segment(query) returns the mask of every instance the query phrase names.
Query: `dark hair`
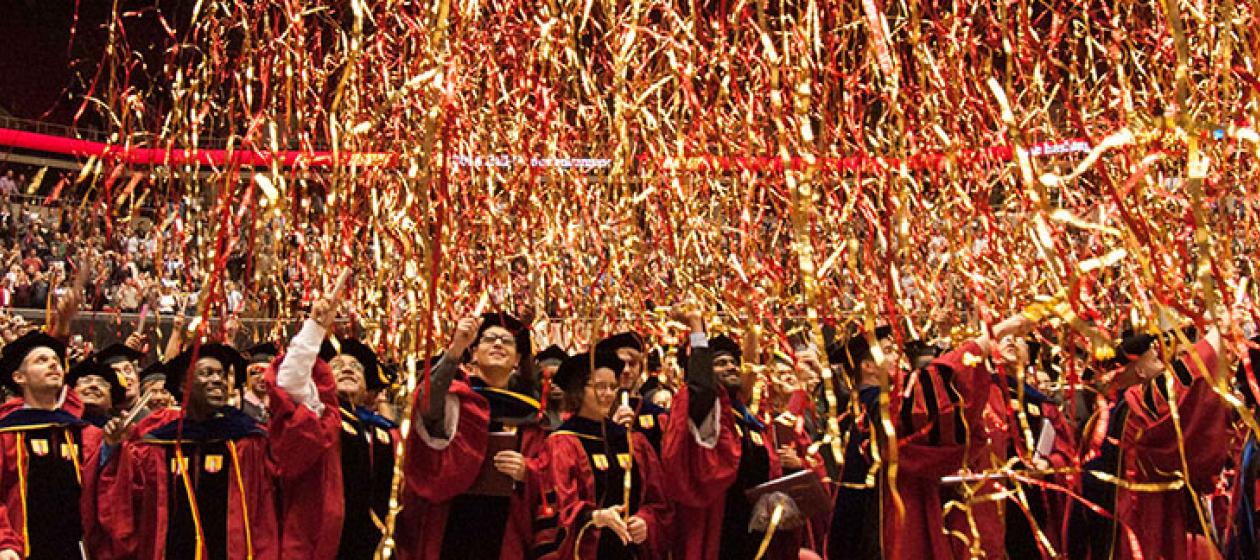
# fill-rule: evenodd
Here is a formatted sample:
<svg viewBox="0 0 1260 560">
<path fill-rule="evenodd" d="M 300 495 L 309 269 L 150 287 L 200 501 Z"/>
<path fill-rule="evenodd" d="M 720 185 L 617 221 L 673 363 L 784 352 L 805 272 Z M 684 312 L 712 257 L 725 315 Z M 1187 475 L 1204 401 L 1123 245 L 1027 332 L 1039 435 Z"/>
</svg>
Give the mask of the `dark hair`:
<svg viewBox="0 0 1260 560">
<path fill-rule="evenodd" d="M 572 356 L 564 361 L 556 371 L 552 378 L 553 384 L 561 389 L 564 394 L 563 403 L 566 409 L 576 412 L 580 409 L 586 386 L 594 372 L 599 369 L 608 369 L 613 372 L 614 376 L 620 376 L 625 367 L 625 363 L 613 352 L 603 351 L 598 351 L 593 354 L 587 353 L 582 353 Z"/>
<path fill-rule="evenodd" d="M 873 353 L 865 332 L 859 332 L 851 337 L 844 345 L 835 344 L 828 351 L 828 358 L 831 363 L 838 365 L 848 374 L 855 379 L 860 372 L 860 365 L 864 360 L 872 359 Z M 893 334 L 891 326 L 880 326 L 875 329 L 874 338 L 877 343 L 882 340 L 891 338 Z"/>
<path fill-rule="evenodd" d="M 485 331 L 492 327 L 500 327 L 512 334 L 515 339 L 515 349 L 518 354 L 516 373 L 509 380 L 508 390 L 534 397 L 538 397 L 538 383 L 534 368 L 533 348 L 529 328 L 519 320 L 506 313 L 487 313 L 482 316 L 483 322 L 463 359 L 464 363 L 470 361 L 473 349 L 480 343 L 481 338 Z"/>
<path fill-rule="evenodd" d="M 584 392 L 579 392 L 563 391 L 563 396 L 561 400 L 563 410 L 575 413 L 581 408 L 582 401 L 584 398 Z"/>
</svg>

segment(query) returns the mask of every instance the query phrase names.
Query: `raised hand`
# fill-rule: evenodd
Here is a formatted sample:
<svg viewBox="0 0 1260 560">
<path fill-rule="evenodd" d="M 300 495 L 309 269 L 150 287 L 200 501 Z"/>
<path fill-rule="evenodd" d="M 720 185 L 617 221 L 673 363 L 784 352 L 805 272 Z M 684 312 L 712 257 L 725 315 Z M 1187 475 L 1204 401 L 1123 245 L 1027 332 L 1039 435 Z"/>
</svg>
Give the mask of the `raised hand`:
<svg viewBox="0 0 1260 560">
<path fill-rule="evenodd" d="M 334 324 L 340 304 L 340 294 L 352 271 L 348 268 L 342 270 L 330 291 L 322 298 L 313 303 L 310 318 L 326 330 L 331 330 Z"/>
<path fill-rule="evenodd" d="M 480 317 L 466 317 L 459 320 L 447 350 L 447 355 L 457 357 L 462 355 L 468 348 L 480 328 L 483 319 Z"/>
<path fill-rule="evenodd" d="M 635 414 L 634 410 L 625 404 L 620 404 L 614 413 L 612 419 L 614 423 L 624 426 L 630 426 L 635 418 Z"/>
<path fill-rule="evenodd" d="M 676 304 L 672 307 L 670 314 L 672 319 L 683 324 L 688 326 L 692 332 L 703 332 L 704 328 L 703 310 L 696 304 L 689 302 Z"/>
<path fill-rule="evenodd" d="M 128 336 L 128 337 L 124 343 L 124 345 L 133 350 L 138 351 L 143 351 L 143 348 L 146 337 L 137 331 Z"/>
</svg>

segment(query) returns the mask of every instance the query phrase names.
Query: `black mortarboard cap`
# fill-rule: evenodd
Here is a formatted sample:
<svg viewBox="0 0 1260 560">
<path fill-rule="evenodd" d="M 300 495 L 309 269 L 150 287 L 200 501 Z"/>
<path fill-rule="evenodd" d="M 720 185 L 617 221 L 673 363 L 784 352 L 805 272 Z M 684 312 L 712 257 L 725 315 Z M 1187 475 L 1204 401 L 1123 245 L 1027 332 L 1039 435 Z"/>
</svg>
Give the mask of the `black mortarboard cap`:
<svg viewBox="0 0 1260 560">
<path fill-rule="evenodd" d="M 0 352 L 0 382 L 17 394 L 23 394 L 20 388 L 13 380 L 13 374 L 18 370 L 29 353 L 39 347 L 47 347 L 55 352 L 59 361 L 64 361 L 66 350 L 65 345 L 59 340 L 48 335 L 42 331 L 33 330 L 6 344 Z"/>
<path fill-rule="evenodd" d="M 552 379 L 552 384 L 560 388 L 567 393 L 571 393 L 582 390 L 591 377 L 592 372 L 596 369 L 605 368 L 609 369 L 619 376 L 625 367 L 625 364 L 615 353 L 596 351 L 593 355 L 589 353 L 579 353 L 565 360 L 557 370 Z"/>
<path fill-rule="evenodd" d="M 615 351 L 622 348 L 630 348 L 642 352 L 644 349 L 644 343 L 643 339 L 638 333 L 627 331 L 610 336 L 598 342 L 596 346 L 596 351 Z"/>
<path fill-rule="evenodd" d="M 275 343 L 270 341 L 253 346 L 245 350 L 244 354 L 250 364 L 262 363 L 269 364 L 275 357 L 279 355 L 279 348 Z M 323 349 L 321 346 L 321 355 Z"/>
<path fill-rule="evenodd" d="M 550 361 L 561 363 L 569 357 L 569 354 L 557 345 L 552 344 L 535 356 L 535 361 L 541 364 Z"/>
<path fill-rule="evenodd" d="M 366 389 L 373 391 L 378 390 L 392 386 L 393 382 L 388 373 L 382 368 L 375 352 L 367 345 L 357 339 L 338 339 L 335 345 L 331 338 L 324 341 L 319 355 L 321 359 L 328 361 L 340 354 L 348 355 L 356 359 L 363 367 Z"/>
<path fill-rule="evenodd" d="M 73 387 L 80 378 L 94 375 L 103 378 L 109 385 L 111 399 L 115 406 L 120 406 L 126 398 L 126 383 L 120 374 L 114 371 L 111 364 L 101 363 L 99 354 L 81 362 L 70 369 L 66 376 L 66 385 Z"/>
<path fill-rule="evenodd" d="M 212 358 L 218 360 L 224 369 L 231 372 L 232 386 L 239 387 L 245 382 L 247 363 L 244 357 L 232 347 L 219 343 L 210 343 L 190 348 L 177 356 L 167 364 L 167 377 L 166 388 L 177 402 L 183 400 L 183 383 L 194 363 L 193 356 L 195 351 L 198 360 L 205 358 Z"/>
<path fill-rule="evenodd" d="M 663 365 L 662 362 L 662 349 L 658 347 L 649 351 L 647 355 L 646 364 L 648 372 L 657 372 L 661 370 Z"/>
<path fill-rule="evenodd" d="M 143 352 L 131 348 L 123 344 L 116 343 L 108 346 L 95 354 L 94 359 L 102 365 L 110 365 L 126 361 L 138 361 L 144 356 Z"/>
<path fill-rule="evenodd" d="M 159 360 L 154 362 L 142 370 L 139 375 L 141 385 L 147 382 L 159 378 L 165 380 L 167 375 L 166 363 Z"/>
<path fill-rule="evenodd" d="M 708 344 L 714 356 L 723 353 L 731 355 L 737 362 L 742 360 L 742 350 L 737 342 L 723 334 L 718 335 L 709 339 Z"/>
<path fill-rule="evenodd" d="M 865 333 L 858 333 L 850 338 L 844 345 L 833 345 L 828 351 L 828 360 L 833 364 L 838 364 L 847 371 L 851 373 L 856 373 L 859 365 L 862 361 L 872 357 L 871 348 Z M 891 337 L 893 333 L 891 326 L 886 325 L 875 328 L 874 338 L 877 342 Z"/>
</svg>

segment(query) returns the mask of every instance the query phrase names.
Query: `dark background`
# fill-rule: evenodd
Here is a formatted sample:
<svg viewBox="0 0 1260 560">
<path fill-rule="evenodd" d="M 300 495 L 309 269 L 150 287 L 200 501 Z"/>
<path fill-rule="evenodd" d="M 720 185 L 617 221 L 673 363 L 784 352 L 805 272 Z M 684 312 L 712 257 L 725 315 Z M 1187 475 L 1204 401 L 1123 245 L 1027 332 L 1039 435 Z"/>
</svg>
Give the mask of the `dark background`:
<svg viewBox="0 0 1260 560">
<path fill-rule="evenodd" d="M 103 128 L 100 116 L 89 107 L 76 122 L 75 114 L 80 108 L 104 57 L 114 0 L 0 0 L 0 115 L 59 124 Z M 144 61 L 146 68 L 137 68 L 130 78 L 131 85 L 146 89 L 147 74 L 160 71 L 162 51 L 169 39 L 156 14 L 166 14 L 170 26 L 181 34 L 187 27 L 186 19 L 194 1 L 148 0 L 124 0 L 118 3 L 126 25 L 126 51 Z M 96 86 L 95 95 L 104 95 L 107 75 Z"/>
</svg>

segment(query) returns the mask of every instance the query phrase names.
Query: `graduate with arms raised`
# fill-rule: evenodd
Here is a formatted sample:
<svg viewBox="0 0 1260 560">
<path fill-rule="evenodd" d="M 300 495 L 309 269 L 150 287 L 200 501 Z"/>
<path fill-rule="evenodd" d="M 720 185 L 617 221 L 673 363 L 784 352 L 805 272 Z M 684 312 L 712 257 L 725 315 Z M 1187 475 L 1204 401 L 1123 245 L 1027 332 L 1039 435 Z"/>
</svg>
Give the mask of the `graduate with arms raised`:
<svg viewBox="0 0 1260 560">
<path fill-rule="evenodd" d="M 982 436 L 983 416 L 992 385 L 992 375 L 984 364 L 996 351 L 995 340 L 1026 334 L 1032 327 L 1033 321 L 1020 313 L 993 326 L 992 335 L 983 335 L 933 360 L 928 366 L 907 373 L 900 384 L 894 383 L 902 373 L 892 330 L 888 326 L 853 336 L 847 343 L 828 352 L 833 362 L 840 363 L 859 402 L 860 416 L 850 425 L 840 488 L 837 495 L 828 542 L 828 559 L 852 559 L 952 558 L 956 557 L 944 528 L 941 478 L 962 469 L 974 434 Z M 885 454 L 890 445 L 884 435 L 880 399 L 885 387 L 905 387 L 887 394 L 891 421 L 898 439 L 898 464 L 896 488 L 904 508 L 899 516 L 888 479 L 889 466 Z"/>
<path fill-rule="evenodd" d="M 414 433 L 406 439 L 403 511 L 399 514 L 395 539 L 400 559 L 437 559 L 442 558 L 517 559 L 527 557 L 532 546 L 534 511 L 542 496 L 541 463 L 535 459 L 543 446 L 544 433 L 539 424 L 540 411 L 532 368 L 532 346 L 528 327 L 505 312 L 461 319 L 442 358 L 432 367 L 427 384 L 417 389 L 412 421 Z"/>
<path fill-rule="evenodd" d="M 335 423 L 330 430 L 326 418 L 336 420 L 335 395 L 326 365 L 315 363 L 318 345 L 337 314 L 335 301 L 322 298 L 313 305 L 311 315 L 278 365 L 271 398 L 275 409 L 268 428 L 229 403 L 229 395 L 246 381 L 247 361 L 234 348 L 218 343 L 195 344 L 168 363 L 167 391 L 185 407 L 158 409 L 136 425 L 129 440 L 104 449 L 98 501 L 109 505 L 96 511 L 100 526 L 109 532 L 111 558 L 172 559 L 278 558 L 283 557 L 332 558 L 341 522 L 341 488 Z M 107 425 L 107 433 L 127 429 L 118 418 Z M 283 501 L 277 500 L 277 481 L 284 486 Z"/>
<path fill-rule="evenodd" d="M 752 503 L 744 492 L 783 475 L 780 461 L 767 429 L 744 405 L 741 394 L 750 388 L 751 381 L 741 369 L 742 352 L 738 344 L 726 336 L 707 337 L 702 311 L 694 308 L 676 310 L 675 318 L 691 328 L 685 387 L 677 394 L 661 448 L 668 495 L 674 500 L 677 535 L 674 547 L 674 557 L 702 560 L 755 558 L 767 533 L 750 527 L 755 511 L 766 509 L 767 503 Z M 766 559 L 798 558 L 801 531 L 778 528 L 768 545 Z M 804 520 L 795 518 L 798 527 Z"/>
</svg>

